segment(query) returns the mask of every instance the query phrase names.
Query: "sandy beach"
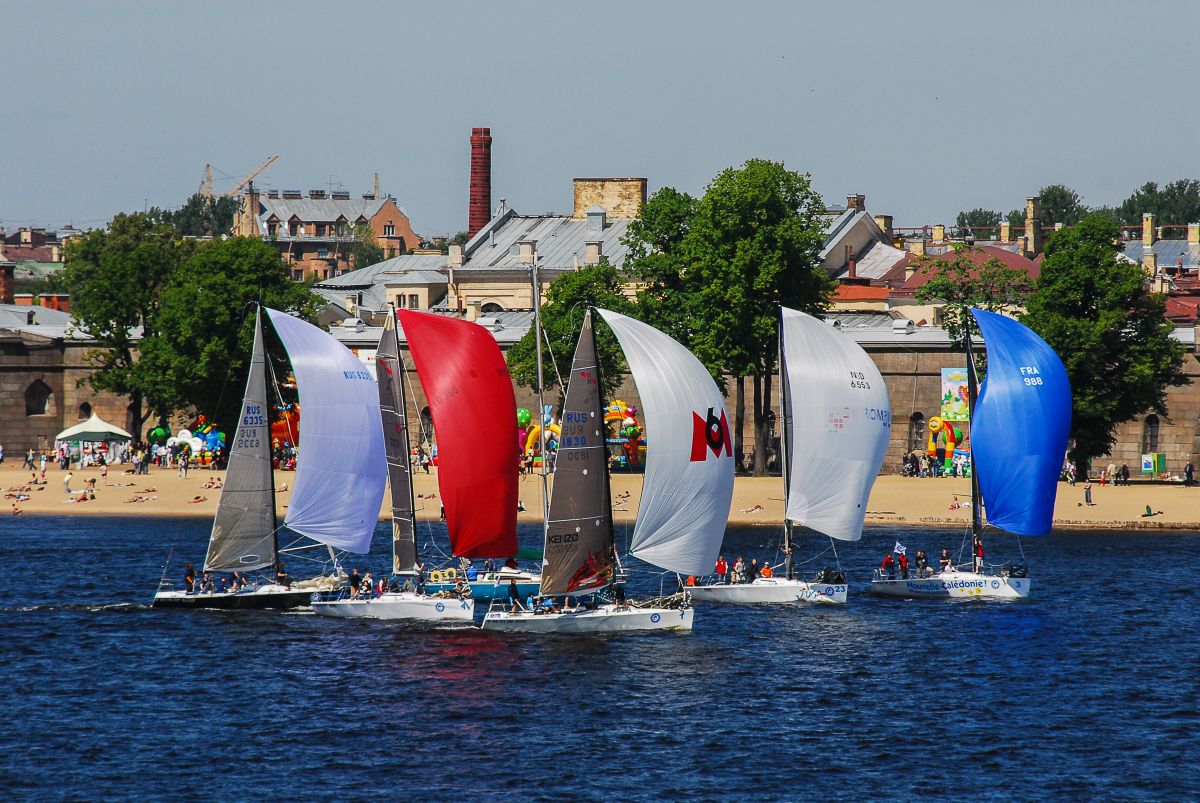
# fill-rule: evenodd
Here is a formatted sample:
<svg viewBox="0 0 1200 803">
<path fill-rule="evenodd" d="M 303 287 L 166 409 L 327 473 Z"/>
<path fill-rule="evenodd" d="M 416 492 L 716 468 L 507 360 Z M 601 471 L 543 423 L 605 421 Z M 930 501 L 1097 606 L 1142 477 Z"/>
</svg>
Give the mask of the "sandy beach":
<svg viewBox="0 0 1200 803">
<path fill-rule="evenodd" d="M 71 491 L 81 491 L 88 479 L 96 480 L 95 499 L 77 503 L 80 494 L 64 492 L 64 473 L 53 466 L 47 468 L 46 484 L 33 486 L 28 500 L 16 502 L 25 513 L 43 515 L 144 515 L 212 518 L 221 490 L 203 486 L 224 472 L 195 469 L 182 479 L 175 470 L 151 469 L 151 474 L 135 477 L 123 467 L 110 467 L 106 487 L 97 468 L 72 471 Z M 1085 506 L 1083 485 L 1060 484 L 1055 513 L 1056 528 L 1117 529 L 1144 528 L 1200 529 L 1200 487 L 1150 484 L 1103 488 L 1093 481 L 1093 507 Z M 867 522 L 919 526 L 964 526 L 969 520 L 970 506 L 954 507 L 955 500 L 969 501 L 969 481 L 962 479 L 929 479 L 883 476 L 876 481 L 868 506 Z M 782 486 L 779 478 L 738 477 L 729 519 L 731 524 L 778 526 L 783 517 Z M 616 474 L 611 478 L 615 517 L 620 523 L 634 520 L 643 482 L 640 475 Z M 439 518 L 440 509 L 436 467 L 429 474 L 417 473 L 414 484 L 419 518 Z M 540 478 L 530 475 L 520 481 L 520 497 L 527 510 L 518 517 L 523 523 L 540 521 Z M 18 493 L 30 480 L 30 472 L 8 459 L 0 468 L 0 484 L 6 495 Z M 280 517 L 285 513 L 296 474 L 290 472 L 275 473 Z M 0 514 L 10 514 L 15 500 L 7 497 Z M 1147 505 L 1162 514 L 1143 517 Z M 386 497 L 382 517 L 388 516 Z"/>
</svg>

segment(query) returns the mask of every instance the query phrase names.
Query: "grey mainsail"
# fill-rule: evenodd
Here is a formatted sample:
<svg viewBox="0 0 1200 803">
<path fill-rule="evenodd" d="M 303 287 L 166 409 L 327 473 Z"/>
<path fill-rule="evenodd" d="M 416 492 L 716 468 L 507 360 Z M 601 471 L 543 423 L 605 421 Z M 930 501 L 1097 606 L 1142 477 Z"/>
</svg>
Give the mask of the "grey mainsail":
<svg viewBox="0 0 1200 803">
<path fill-rule="evenodd" d="M 389 313 L 376 352 L 376 372 L 392 508 L 393 573 L 415 573 L 417 569 L 415 537 L 414 506 L 411 477 L 410 445 L 407 427 L 403 369 L 400 359 L 394 316 Z"/>
<path fill-rule="evenodd" d="M 595 340 L 589 311 L 585 318 L 572 365 L 563 414 L 545 537 L 545 555 L 540 592 L 549 596 L 576 593 L 605 586 L 611 582 L 613 574 L 613 532 L 607 468 L 608 456 Z"/>
<path fill-rule="evenodd" d="M 266 360 L 260 311 L 256 311 L 254 339 L 249 371 L 241 413 L 230 453 L 224 487 L 219 500 L 204 566 L 204 571 L 245 571 L 273 566 L 276 560 L 274 494 L 269 432 L 270 418 L 267 401 Z"/>
</svg>

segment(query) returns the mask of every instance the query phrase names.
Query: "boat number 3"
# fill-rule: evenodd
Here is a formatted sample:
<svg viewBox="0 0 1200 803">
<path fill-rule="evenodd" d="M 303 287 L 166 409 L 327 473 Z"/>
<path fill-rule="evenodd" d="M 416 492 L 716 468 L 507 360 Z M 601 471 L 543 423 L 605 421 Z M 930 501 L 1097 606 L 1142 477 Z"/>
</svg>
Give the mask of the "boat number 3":
<svg viewBox="0 0 1200 803">
<path fill-rule="evenodd" d="M 850 383 L 850 387 L 858 389 L 870 389 L 871 385 L 866 379 L 865 374 L 861 372 L 851 371 L 850 374 L 851 379 Z"/>
</svg>

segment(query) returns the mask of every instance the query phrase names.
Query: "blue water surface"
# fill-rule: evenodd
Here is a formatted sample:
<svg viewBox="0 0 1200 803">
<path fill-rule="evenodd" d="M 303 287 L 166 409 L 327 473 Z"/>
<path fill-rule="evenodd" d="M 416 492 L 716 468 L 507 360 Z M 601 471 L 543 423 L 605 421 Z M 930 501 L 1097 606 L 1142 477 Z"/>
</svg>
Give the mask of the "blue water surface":
<svg viewBox="0 0 1200 803">
<path fill-rule="evenodd" d="M 202 563 L 209 523 L 141 518 L 24 518 L 0 520 L 0 568 L 5 594 L 0 610 L 0 797 L 12 800 L 343 800 L 375 795 L 381 799 L 588 800 L 699 799 L 1196 799 L 1200 652 L 1195 631 L 1200 612 L 1191 565 L 1194 533 L 1065 533 L 1021 542 L 1032 568 L 1033 598 L 1017 603 L 888 600 L 866 594 L 871 569 L 896 540 L 931 553 L 959 545 L 961 533 L 868 527 L 862 542 L 839 548 L 852 585 L 848 606 L 703 606 L 690 633 L 600 637 L 542 637 L 328 619 L 304 613 L 160 611 L 148 607 L 170 549 L 174 579 L 186 561 Z M 746 529 L 727 534 L 727 554 L 774 558 L 774 531 Z M 390 562 L 382 526 L 374 553 L 358 565 L 384 572 Z M 988 559 L 1016 554 L 1014 538 L 995 535 Z M 802 536 L 801 560 L 826 548 L 828 541 Z M 639 590 L 658 591 L 659 579 L 643 573 Z M 539 530 L 522 529 L 522 543 L 537 545 Z M 828 552 L 803 568 L 833 563 Z"/>
</svg>

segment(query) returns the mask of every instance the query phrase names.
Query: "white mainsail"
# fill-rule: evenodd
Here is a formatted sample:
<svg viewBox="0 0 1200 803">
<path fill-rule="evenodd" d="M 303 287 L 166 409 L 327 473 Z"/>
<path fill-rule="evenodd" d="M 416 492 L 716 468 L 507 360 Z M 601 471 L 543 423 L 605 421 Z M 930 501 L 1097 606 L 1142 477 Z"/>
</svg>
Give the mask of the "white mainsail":
<svg viewBox="0 0 1200 803">
<path fill-rule="evenodd" d="M 602 308 L 599 312 L 618 337 L 638 388 L 650 447 L 647 459 L 644 487 L 630 549 L 632 555 L 672 572 L 701 575 L 711 572 L 722 543 L 733 491 L 734 467 L 728 415 L 722 395 L 704 366 L 684 346 L 651 326 Z"/>
<path fill-rule="evenodd" d="M 868 498 L 890 440 L 890 403 L 884 382 L 873 360 L 853 340 L 826 323 L 804 313 L 784 308 L 782 345 L 788 386 L 790 439 L 786 446 L 790 465 L 786 518 L 839 540 L 857 541 L 861 536 Z"/>
<path fill-rule="evenodd" d="M 296 480 L 284 524 L 293 531 L 335 548 L 363 554 L 369 551 L 372 535 L 379 516 L 387 475 L 377 386 L 373 376 L 356 356 L 329 334 L 312 325 L 281 312 L 267 308 L 267 312 L 288 353 L 296 377 L 301 405 L 300 439 Z"/>
</svg>

